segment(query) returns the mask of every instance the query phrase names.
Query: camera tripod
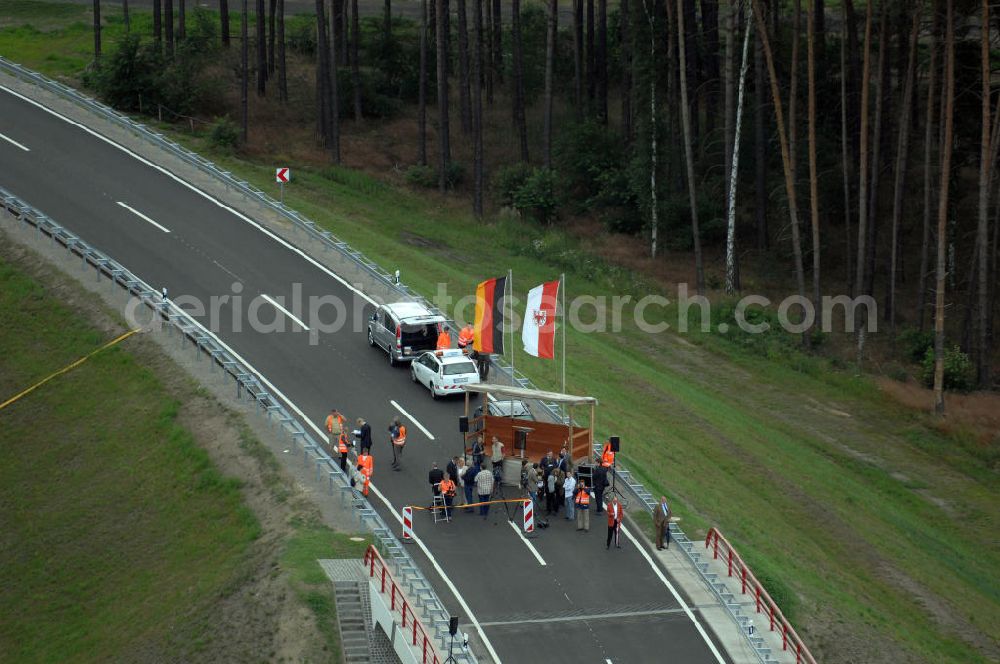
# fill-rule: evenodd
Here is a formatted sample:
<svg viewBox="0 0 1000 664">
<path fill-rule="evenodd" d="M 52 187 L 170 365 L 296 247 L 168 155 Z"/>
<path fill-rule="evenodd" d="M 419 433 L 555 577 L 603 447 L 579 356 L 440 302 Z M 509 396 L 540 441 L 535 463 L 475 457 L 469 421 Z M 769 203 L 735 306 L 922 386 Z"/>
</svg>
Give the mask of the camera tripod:
<svg viewBox="0 0 1000 664">
<path fill-rule="evenodd" d="M 498 474 L 494 472 L 494 489 L 490 499 L 495 500 L 506 500 L 505 492 L 503 486 L 502 477 L 502 473 Z M 513 520 L 512 508 L 510 503 L 504 502 L 503 507 L 509 521 Z M 498 524 L 498 512 L 494 510 L 494 524 Z M 493 472 L 492 469 L 485 472 Z"/>
</svg>

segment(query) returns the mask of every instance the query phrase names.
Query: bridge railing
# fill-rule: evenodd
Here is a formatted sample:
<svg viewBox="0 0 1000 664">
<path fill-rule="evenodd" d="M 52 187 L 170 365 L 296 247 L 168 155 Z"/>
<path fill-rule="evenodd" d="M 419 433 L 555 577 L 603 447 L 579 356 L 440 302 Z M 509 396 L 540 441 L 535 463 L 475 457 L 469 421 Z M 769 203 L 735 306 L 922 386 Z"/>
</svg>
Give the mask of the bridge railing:
<svg viewBox="0 0 1000 664">
<path fill-rule="evenodd" d="M 717 560 L 721 557 L 727 567 L 728 576 L 737 578 L 743 595 L 753 596 L 756 614 L 764 614 L 768 617 L 770 631 L 778 631 L 781 637 L 783 651 L 791 649 L 795 656 L 796 664 L 817 664 L 815 660 L 788 620 L 784 616 L 780 609 L 733 547 L 717 529 L 712 526 L 706 536 L 705 547 L 712 550 L 713 558 Z"/>
<path fill-rule="evenodd" d="M 371 532 L 379 550 L 385 553 L 399 577 L 414 591 L 421 595 L 421 609 L 435 629 L 434 638 L 444 645 L 450 615 L 429 582 L 408 552 L 379 514 L 350 484 L 349 478 L 300 419 L 293 414 L 294 408 L 270 388 L 266 380 L 196 320 L 114 259 L 97 249 L 44 214 L 0 187 L 0 213 L 10 215 L 28 231 L 51 240 L 81 262 L 84 269 L 93 270 L 98 281 L 103 277 L 124 290 L 151 313 L 151 324 L 166 328 L 168 334 L 175 334 L 182 349 L 188 341 L 197 358 L 207 358 L 212 372 L 234 381 L 236 398 L 241 401 L 249 400 L 278 432 L 289 436 L 295 449 L 301 449 L 304 468 L 315 467 L 317 483 L 325 484 L 330 497 L 339 492 L 342 501 L 349 501 L 360 524 Z M 477 661 L 470 651 L 455 656 L 458 661 L 473 664 Z"/>
</svg>

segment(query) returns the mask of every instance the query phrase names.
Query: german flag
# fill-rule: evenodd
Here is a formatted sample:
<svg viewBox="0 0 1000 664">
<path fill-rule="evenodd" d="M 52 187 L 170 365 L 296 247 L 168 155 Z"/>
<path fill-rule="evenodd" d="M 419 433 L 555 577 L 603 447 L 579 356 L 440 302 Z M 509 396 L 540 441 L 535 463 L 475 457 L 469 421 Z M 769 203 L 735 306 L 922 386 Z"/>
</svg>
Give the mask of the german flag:
<svg viewBox="0 0 1000 664">
<path fill-rule="evenodd" d="M 506 288 L 506 276 L 485 281 L 477 285 L 474 327 L 474 340 L 473 347 L 477 352 L 486 353 L 503 354 L 504 329 L 503 325 L 504 303 Z"/>
</svg>

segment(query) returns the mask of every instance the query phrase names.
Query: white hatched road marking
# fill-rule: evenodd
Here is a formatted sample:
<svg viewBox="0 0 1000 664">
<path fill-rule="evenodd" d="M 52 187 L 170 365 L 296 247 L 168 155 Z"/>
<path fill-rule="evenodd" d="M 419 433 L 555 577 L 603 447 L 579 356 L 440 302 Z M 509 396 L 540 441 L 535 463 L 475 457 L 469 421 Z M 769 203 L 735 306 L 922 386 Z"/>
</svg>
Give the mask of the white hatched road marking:
<svg viewBox="0 0 1000 664">
<path fill-rule="evenodd" d="M 390 403 L 402 414 L 406 417 L 430 439 L 428 440 L 435 440 L 434 435 L 427 429 L 408 412 L 394 400 L 390 400 Z"/>
<path fill-rule="evenodd" d="M 310 328 L 303 323 L 299 318 L 294 315 L 273 298 L 265 294 L 261 294 L 261 298 L 273 305 L 277 309 L 290 318 L 307 332 Z"/>
<path fill-rule="evenodd" d="M 0 134 L 0 138 L 8 142 L 18 148 L 26 152 L 30 152 L 29 148 L 15 140 L 1 133 Z"/>
<path fill-rule="evenodd" d="M 127 204 L 119 200 L 116 204 L 128 210 L 140 218 L 166 233 L 170 233 L 171 231 L 151 218 Z"/>
</svg>

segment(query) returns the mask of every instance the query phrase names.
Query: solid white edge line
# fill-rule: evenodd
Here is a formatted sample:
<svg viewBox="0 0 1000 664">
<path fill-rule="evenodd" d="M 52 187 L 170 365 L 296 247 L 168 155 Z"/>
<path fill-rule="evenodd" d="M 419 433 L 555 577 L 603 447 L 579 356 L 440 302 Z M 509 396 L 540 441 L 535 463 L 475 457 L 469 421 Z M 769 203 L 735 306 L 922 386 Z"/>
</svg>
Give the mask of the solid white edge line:
<svg viewBox="0 0 1000 664">
<path fill-rule="evenodd" d="M 304 324 L 301 320 L 286 309 L 274 299 L 264 293 L 260 297 L 267 301 L 280 311 L 290 318 L 302 328 L 306 331 L 310 331 L 310 328 Z"/>
<path fill-rule="evenodd" d="M 660 568 L 653 560 L 646 548 L 640 544 L 636 537 L 632 535 L 626 527 L 622 525 L 621 529 L 629 540 L 633 543 L 649 564 L 659 578 L 668 589 L 680 605 L 683 611 L 693 623 L 719 664 L 726 664 L 724 659 L 699 621 L 681 596 L 667 578 Z"/>
<path fill-rule="evenodd" d="M 121 145 L 85 126 L 60 114 L 55 111 L 0 84 L 0 89 L 19 98 L 84 131 L 129 155 L 144 164 L 166 175 L 180 184 L 258 229 L 266 235 L 333 278 L 371 304 L 377 304 L 375 300 L 297 248 L 253 220 L 218 200 L 160 166 L 149 161 Z M 500 662 L 499 657 L 486 635 L 482 627 L 461 595 L 427 548 L 419 538 L 415 536 L 414 540 L 427 557 L 472 622 L 484 645 L 495 661 Z M 325 438 L 324 432 L 303 413 L 291 400 L 286 397 L 263 375 L 212 332 L 202 326 L 203 330 L 212 337 L 244 364 L 255 372 L 266 386 L 287 404 L 321 439 Z M 402 522 L 401 517 L 388 500 L 371 483 L 370 488 L 386 505 L 397 521 Z"/>
<path fill-rule="evenodd" d="M 298 255 L 309 263 L 340 283 L 349 290 L 366 300 L 369 304 L 378 305 L 375 300 L 320 263 L 304 252 L 252 219 L 159 165 L 152 162 L 114 141 L 82 124 L 71 119 L 1 84 L 0 89 L 80 129 L 172 179 L 179 184 L 254 227 L 290 251 Z"/>
<path fill-rule="evenodd" d="M 541 566 L 547 566 L 547 564 L 541 555 L 529 540 L 525 537 L 520 528 L 517 527 L 513 521 L 508 521 L 508 523 L 518 535 L 523 542 L 524 542 Z"/>
<path fill-rule="evenodd" d="M 394 406 L 398 411 L 406 417 L 430 439 L 428 440 L 435 440 L 434 435 L 430 433 L 428 429 L 427 429 L 408 412 L 394 400 L 390 400 L 390 404 Z"/>
<path fill-rule="evenodd" d="M 128 210 L 137 216 L 166 233 L 170 233 L 170 230 L 144 214 L 127 204 L 121 201 L 117 201 L 118 205 Z"/>
<path fill-rule="evenodd" d="M 30 149 L 24 145 L 5 135 L 0 132 L 0 139 L 4 140 L 26 152 L 30 152 Z"/>
</svg>

